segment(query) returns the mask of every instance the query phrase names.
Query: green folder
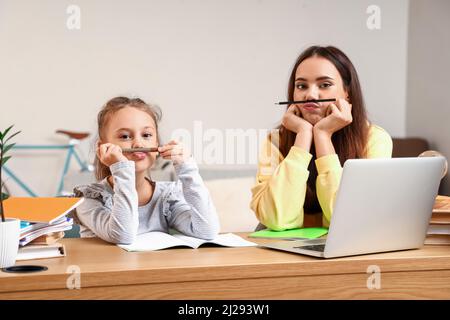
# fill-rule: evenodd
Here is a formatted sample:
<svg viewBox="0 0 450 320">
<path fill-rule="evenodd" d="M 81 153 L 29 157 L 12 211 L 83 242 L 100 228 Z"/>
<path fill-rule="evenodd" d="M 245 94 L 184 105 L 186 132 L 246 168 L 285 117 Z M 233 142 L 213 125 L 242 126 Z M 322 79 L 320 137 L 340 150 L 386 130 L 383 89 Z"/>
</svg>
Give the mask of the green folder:
<svg viewBox="0 0 450 320">
<path fill-rule="evenodd" d="M 313 239 L 321 237 L 329 232 L 327 228 L 313 227 L 315 228 L 302 228 L 292 229 L 281 231 L 275 231 L 268 229 L 261 230 L 253 233 L 249 235 L 249 237 L 262 238 L 266 238 L 289 239 Z"/>
</svg>

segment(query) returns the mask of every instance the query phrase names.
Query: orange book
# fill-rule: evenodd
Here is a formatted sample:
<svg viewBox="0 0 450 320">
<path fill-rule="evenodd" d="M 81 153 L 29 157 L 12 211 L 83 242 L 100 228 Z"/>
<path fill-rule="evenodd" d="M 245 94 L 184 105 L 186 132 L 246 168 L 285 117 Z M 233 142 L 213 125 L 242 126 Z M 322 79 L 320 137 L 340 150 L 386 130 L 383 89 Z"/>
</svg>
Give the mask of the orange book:
<svg viewBox="0 0 450 320">
<path fill-rule="evenodd" d="M 26 221 L 40 223 L 46 223 L 51 224 L 67 214 L 81 204 L 84 198 L 66 197 L 53 197 L 49 198 L 31 197 L 11 197 L 3 202 L 5 217 L 8 218 L 14 218 Z"/>
<path fill-rule="evenodd" d="M 433 213 L 450 213 L 450 197 L 441 195 L 438 195 L 435 200 L 435 203 L 433 207 Z"/>
<path fill-rule="evenodd" d="M 29 242 L 29 244 L 34 245 L 48 245 L 53 244 L 60 240 L 60 239 L 64 238 L 65 233 L 62 231 L 58 232 L 54 232 L 44 235 L 41 236 Z"/>
<path fill-rule="evenodd" d="M 448 213 L 442 212 L 444 213 L 439 213 L 433 212 L 432 215 L 430 222 L 430 224 L 437 224 L 435 225 L 442 224 L 450 224 L 450 212 Z"/>
<path fill-rule="evenodd" d="M 450 245 L 450 235 L 442 234 L 431 234 L 433 235 L 428 235 L 426 236 L 424 244 L 427 245 Z"/>
</svg>

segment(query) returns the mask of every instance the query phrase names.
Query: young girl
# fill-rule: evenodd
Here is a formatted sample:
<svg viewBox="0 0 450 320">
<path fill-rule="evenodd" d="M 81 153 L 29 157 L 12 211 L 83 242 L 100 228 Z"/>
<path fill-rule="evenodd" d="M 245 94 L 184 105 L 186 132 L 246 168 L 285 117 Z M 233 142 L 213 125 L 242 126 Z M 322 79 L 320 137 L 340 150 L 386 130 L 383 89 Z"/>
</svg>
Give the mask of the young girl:
<svg viewBox="0 0 450 320">
<path fill-rule="evenodd" d="M 158 122 L 161 116 L 157 110 L 140 99 L 131 99 L 124 97 L 116 97 L 107 102 L 98 115 L 98 128 L 99 140 L 97 146 L 95 163 L 97 179 L 101 182 L 74 188 L 75 195 L 85 197 L 85 201 L 76 209 L 78 219 L 80 223 L 80 237 L 92 237 L 97 236 L 108 242 L 124 244 L 131 244 L 139 234 L 151 231 L 169 232 L 169 227 L 186 235 L 206 239 L 215 239 L 219 229 L 218 217 L 215 208 L 199 174 L 198 167 L 193 159 L 179 143 L 172 141 L 165 145 L 159 146 Z M 142 148 L 158 147 L 159 155 L 166 159 L 172 159 L 179 181 L 175 182 L 155 182 L 147 177 L 148 170 L 156 160 L 157 152 L 148 153 L 144 152 L 123 153 L 122 148 Z"/>
<path fill-rule="evenodd" d="M 392 151 L 392 140 L 389 134 L 378 126 L 369 123 L 366 115 L 361 88 L 355 68 L 347 56 L 337 48 L 313 46 L 305 50 L 298 58 L 292 70 L 288 87 L 288 101 L 297 101 L 327 99 L 336 99 L 336 102 L 320 102 L 292 104 L 288 107 L 279 127 L 279 140 L 269 137 L 260 158 L 256 184 L 252 189 L 251 207 L 260 222 L 270 229 L 281 230 L 302 227 L 304 223 L 304 213 L 323 212 L 322 225 L 329 226 L 332 214 L 334 201 L 341 177 L 343 164 L 347 159 L 364 158 L 391 157 Z"/>
</svg>

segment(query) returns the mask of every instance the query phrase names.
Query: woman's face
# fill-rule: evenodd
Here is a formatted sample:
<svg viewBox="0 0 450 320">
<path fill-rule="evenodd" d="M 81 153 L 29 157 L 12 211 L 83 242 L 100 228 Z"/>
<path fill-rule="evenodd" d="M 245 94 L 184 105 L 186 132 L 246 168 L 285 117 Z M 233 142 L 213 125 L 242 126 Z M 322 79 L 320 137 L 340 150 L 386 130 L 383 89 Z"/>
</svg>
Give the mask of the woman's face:
<svg viewBox="0 0 450 320">
<path fill-rule="evenodd" d="M 331 61 L 321 57 L 313 56 L 302 61 L 296 70 L 294 88 L 294 95 L 293 97 L 295 101 L 304 100 L 308 100 L 329 99 L 333 98 L 337 99 L 342 98 L 347 99 L 348 95 L 344 87 L 343 81 L 338 71 Z M 335 102 L 321 102 L 315 103 L 299 104 L 302 117 L 309 122 L 314 125 L 327 115 L 328 105 Z"/>
<path fill-rule="evenodd" d="M 104 133 L 105 141 L 100 141 L 103 143 L 112 143 L 121 147 L 122 148 L 140 148 L 157 147 L 158 145 L 156 125 L 153 119 L 149 114 L 134 107 L 125 107 L 114 113 L 110 118 L 105 128 Z M 133 153 L 123 153 L 127 159 L 135 162 L 135 166 L 136 172 L 146 171 L 148 169 L 152 166 L 156 159 L 156 153 L 148 153 L 137 152 Z"/>
</svg>

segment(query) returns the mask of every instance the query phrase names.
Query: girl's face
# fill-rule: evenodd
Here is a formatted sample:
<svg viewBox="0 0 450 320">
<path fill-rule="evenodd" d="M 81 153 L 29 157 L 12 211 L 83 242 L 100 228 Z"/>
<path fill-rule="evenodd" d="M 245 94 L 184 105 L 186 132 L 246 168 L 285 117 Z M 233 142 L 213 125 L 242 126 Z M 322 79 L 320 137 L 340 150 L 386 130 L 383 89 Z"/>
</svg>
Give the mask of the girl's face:
<svg viewBox="0 0 450 320">
<path fill-rule="evenodd" d="M 348 94 L 344 88 L 343 81 L 338 71 L 331 61 L 321 57 L 313 56 L 302 61 L 296 70 L 294 88 L 294 95 L 293 97 L 295 101 L 306 100 L 331 99 L 348 98 Z M 327 116 L 328 105 L 336 102 L 320 102 L 318 103 L 313 103 L 299 104 L 301 112 L 301 116 L 310 123 L 314 125 L 323 118 Z"/>
<path fill-rule="evenodd" d="M 149 114 L 134 107 L 125 107 L 114 113 L 110 118 L 104 129 L 104 136 L 106 141 L 101 141 L 101 143 L 112 143 L 121 147 L 122 148 L 130 148 L 157 147 L 158 145 L 156 125 L 153 119 Z M 123 153 L 127 159 L 135 162 L 135 166 L 136 172 L 146 171 L 152 166 L 156 159 L 156 153 L 148 153 L 137 152 L 133 153 Z"/>
</svg>

